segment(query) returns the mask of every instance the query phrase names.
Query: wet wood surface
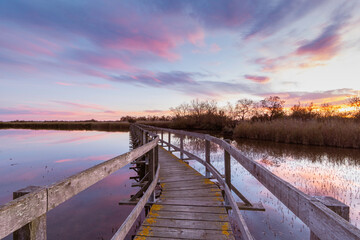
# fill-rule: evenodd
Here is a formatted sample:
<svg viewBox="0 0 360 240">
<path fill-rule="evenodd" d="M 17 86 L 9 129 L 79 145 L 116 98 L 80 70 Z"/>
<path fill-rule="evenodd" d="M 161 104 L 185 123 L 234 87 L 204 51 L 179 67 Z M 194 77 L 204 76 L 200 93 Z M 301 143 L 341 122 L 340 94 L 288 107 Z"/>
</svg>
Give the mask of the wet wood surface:
<svg viewBox="0 0 360 240">
<path fill-rule="evenodd" d="M 135 239 L 139 240 L 148 239 L 234 239 L 234 237 L 224 205 L 224 201 L 220 189 L 211 181 L 200 174 L 186 163 L 162 148 L 159 148 L 159 162 L 161 166 L 160 175 L 160 184 L 162 188 L 162 192 L 158 201 L 152 206 L 150 211 L 137 233 Z"/>
</svg>

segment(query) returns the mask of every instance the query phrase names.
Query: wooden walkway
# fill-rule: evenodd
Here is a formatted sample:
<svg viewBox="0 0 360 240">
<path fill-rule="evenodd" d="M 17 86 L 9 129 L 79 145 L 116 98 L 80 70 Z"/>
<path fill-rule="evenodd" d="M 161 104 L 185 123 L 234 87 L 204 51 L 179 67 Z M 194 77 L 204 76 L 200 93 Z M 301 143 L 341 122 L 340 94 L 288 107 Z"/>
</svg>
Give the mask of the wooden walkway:
<svg viewBox="0 0 360 240">
<path fill-rule="evenodd" d="M 160 182 L 162 189 L 160 197 L 157 203 L 152 206 L 146 218 L 139 229 L 135 238 L 136 240 L 155 239 L 235 239 L 231 228 L 221 192 L 217 185 L 203 176 L 183 161 L 164 149 L 159 147 L 159 162 L 161 166 L 160 175 Z"/>
</svg>

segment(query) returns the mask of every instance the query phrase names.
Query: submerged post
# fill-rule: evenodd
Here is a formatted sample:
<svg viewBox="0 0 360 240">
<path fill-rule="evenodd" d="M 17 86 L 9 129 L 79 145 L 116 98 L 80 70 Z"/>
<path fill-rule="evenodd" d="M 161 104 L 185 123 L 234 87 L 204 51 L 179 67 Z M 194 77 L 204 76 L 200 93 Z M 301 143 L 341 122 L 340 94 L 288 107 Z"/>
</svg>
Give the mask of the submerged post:
<svg viewBox="0 0 360 240">
<path fill-rule="evenodd" d="M 21 228 L 17 230 L 13 233 L 13 239 L 16 240 L 46 240 L 46 214 L 43 215 L 35 219 Z M 38 190 L 42 188 L 43 187 L 35 186 L 29 186 L 27 187 L 19 190 L 15 192 L 13 192 L 13 199 L 16 199 L 20 197 L 30 193 Z"/>
<path fill-rule="evenodd" d="M 180 159 L 183 160 L 184 159 L 183 155 L 185 154 L 183 154 L 184 146 L 183 148 L 184 137 L 182 134 L 180 137 Z"/>
<path fill-rule="evenodd" d="M 163 137 L 163 130 L 161 130 L 161 146 L 165 145 L 163 143 L 164 138 Z"/>
<path fill-rule="evenodd" d="M 225 173 L 225 181 L 229 188 L 231 189 L 231 166 L 230 159 L 231 161 L 230 155 L 225 149 L 224 152 L 224 157 Z M 228 143 L 230 143 L 230 140 L 226 139 L 225 141 Z"/>
<path fill-rule="evenodd" d="M 205 140 L 205 158 L 207 163 L 210 164 L 210 142 L 207 140 Z M 210 171 L 209 173 L 208 169 L 206 169 L 206 175 L 205 175 L 208 179 L 210 176 Z"/>
<path fill-rule="evenodd" d="M 168 151 L 172 150 L 171 149 L 171 145 L 170 147 L 171 141 L 171 134 L 172 133 L 168 132 Z"/>
</svg>

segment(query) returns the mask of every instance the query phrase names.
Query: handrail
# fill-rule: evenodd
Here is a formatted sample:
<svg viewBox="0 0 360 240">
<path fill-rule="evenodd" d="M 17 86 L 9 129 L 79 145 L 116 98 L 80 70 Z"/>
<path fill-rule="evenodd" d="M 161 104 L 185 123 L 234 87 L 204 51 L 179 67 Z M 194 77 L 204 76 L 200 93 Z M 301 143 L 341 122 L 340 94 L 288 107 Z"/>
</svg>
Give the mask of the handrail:
<svg viewBox="0 0 360 240">
<path fill-rule="evenodd" d="M 101 163 L 63 180 L 57 182 L 47 187 L 42 188 L 11 201 L 0 207 L 0 239 L 1 239 L 32 221 L 38 218 L 57 206 L 113 173 L 156 147 L 160 137 L 155 137 L 153 140 L 136 149 Z"/>
<path fill-rule="evenodd" d="M 162 131 L 161 137 L 164 131 L 182 136 L 188 136 L 197 138 L 212 142 L 220 146 L 236 160 L 286 206 L 309 227 L 314 234 L 321 239 L 337 239 L 341 240 L 350 239 L 360 239 L 360 230 L 332 211 L 317 199 L 304 193 L 296 188 L 286 181 L 277 176 L 260 164 L 246 157 L 238 150 L 225 141 L 221 139 L 205 134 L 190 132 L 186 131 L 155 127 L 147 125 L 139 125 L 145 128 L 155 131 Z M 190 157 L 194 157 L 194 159 L 199 161 L 200 158 L 179 148 L 175 149 L 181 151 Z M 207 169 L 211 171 L 211 169 L 206 165 Z M 207 163 L 202 160 L 202 164 Z M 166 143 L 163 139 L 159 140 Z M 215 176 L 219 175 L 213 173 Z"/>
</svg>

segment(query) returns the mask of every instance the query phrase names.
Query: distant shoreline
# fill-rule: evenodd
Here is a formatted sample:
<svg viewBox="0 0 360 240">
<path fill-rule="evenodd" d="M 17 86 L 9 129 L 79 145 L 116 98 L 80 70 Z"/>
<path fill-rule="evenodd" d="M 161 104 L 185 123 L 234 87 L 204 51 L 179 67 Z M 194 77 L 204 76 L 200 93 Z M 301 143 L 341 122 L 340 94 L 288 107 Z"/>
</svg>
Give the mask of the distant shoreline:
<svg viewBox="0 0 360 240">
<path fill-rule="evenodd" d="M 0 129 L 21 129 L 44 130 L 81 130 L 104 131 L 125 131 L 129 130 L 129 127 L 131 123 L 127 122 L 119 121 L 12 121 L 10 122 L 0 122 Z M 151 125 L 159 127 L 169 127 L 170 121 L 139 121 L 138 123 Z"/>
</svg>

